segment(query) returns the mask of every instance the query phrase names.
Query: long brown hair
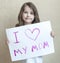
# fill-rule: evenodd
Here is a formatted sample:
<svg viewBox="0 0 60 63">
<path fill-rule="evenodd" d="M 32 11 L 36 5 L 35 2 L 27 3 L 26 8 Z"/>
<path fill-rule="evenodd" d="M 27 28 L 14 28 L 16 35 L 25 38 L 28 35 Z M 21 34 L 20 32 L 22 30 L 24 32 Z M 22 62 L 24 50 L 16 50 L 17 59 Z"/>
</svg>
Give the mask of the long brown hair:
<svg viewBox="0 0 60 63">
<path fill-rule="evenodd" d="M 27 2 L 22 5 L 24 6 L 22 6 L 18 16 L 18 19 L 19 23 L 15 25 L 18 26 L 24 25 L 24 22 L 22 18 L 22 15 L 26 6 L 28 6 L 32 9 L 34 13 L 34 17 L 35 17 L 33 22 L 32 21 L 32 25 L 34 23 L 36 23 L 40 22 L 39 16 L 37 10 L 37 9 L 33 3 L 31 2 Z"/>
</svg>

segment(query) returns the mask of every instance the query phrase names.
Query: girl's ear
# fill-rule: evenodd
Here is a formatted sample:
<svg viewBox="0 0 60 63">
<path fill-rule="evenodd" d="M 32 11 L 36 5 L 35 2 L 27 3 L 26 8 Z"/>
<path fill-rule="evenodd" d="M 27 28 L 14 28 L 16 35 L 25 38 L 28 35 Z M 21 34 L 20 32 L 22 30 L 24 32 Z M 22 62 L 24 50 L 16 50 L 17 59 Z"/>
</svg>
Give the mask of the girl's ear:
<svg viewBox="0 0 60 63">
<path fill-rule="evenodd" d="M 52 30 L 50 34 L 54 39 L 55 35 L 55 34 Z"/>
</svg>

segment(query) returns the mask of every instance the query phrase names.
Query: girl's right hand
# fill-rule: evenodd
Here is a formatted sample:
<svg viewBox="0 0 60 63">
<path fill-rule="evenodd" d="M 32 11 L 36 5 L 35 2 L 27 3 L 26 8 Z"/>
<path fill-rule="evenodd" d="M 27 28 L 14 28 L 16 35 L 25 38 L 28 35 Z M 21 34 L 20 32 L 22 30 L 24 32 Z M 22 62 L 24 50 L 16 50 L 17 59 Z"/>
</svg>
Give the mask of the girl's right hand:
<svg viewBox="0 0 60 63">
<path fill-rule="evenodd" d="M 7 44 L 9 44 L 9 40 L 7 38 Z"/>
</svg>

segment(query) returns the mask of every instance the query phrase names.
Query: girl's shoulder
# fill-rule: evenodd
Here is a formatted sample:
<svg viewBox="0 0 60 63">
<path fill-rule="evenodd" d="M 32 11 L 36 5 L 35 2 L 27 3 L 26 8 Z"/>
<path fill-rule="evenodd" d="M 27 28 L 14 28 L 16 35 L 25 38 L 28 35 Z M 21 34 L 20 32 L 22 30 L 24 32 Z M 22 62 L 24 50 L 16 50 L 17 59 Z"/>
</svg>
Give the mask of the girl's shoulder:
<svg viewBox="0 0 60 63">
<path fill-rule="evenodd" d="M 15 26 L 15 27 L 19 27 L 20 26 L 18 22 Z"/>
</svg>

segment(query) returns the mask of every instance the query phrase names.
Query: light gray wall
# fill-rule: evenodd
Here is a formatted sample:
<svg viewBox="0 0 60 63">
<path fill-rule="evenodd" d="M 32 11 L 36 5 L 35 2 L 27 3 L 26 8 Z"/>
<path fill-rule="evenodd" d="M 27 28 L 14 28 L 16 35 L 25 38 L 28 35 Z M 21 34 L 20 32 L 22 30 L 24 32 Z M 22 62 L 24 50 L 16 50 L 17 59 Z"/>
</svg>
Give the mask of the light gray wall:
<svg viewBox="0 0 60 63">
<path fill-rule="evenodd" d="M 20 61 L 12 62 L 10 56 L 8 47 L 6 41 L 6 36 L 5 29 L 7 28 L 14 27 L 14 25 L 19 21 L 17 19 L 19 11 L 20 11 L 20 8 L 24 2 L 28 1 L 32 1 L 36 6 L 37 7 L 40 18 L 41 21 L 50 20 L 51 20 L 53 31 L 54 29 L 55 34 L 54 43 L 55 49 L 55 53 L 53 54 L 48 55 L 43 57 L 44 61 L 42 62 L 47 63 L 60 63 L 60 48 L 59 50 L 60 46 L 60 36 L 59 38 L 60 34 L 60 25 L 59 27 L 60 23 L 60 0 L 0 0 L 0 63 L 22 63 L 20 62 L 24 63 L 24 61 Z"/>
</svg>

